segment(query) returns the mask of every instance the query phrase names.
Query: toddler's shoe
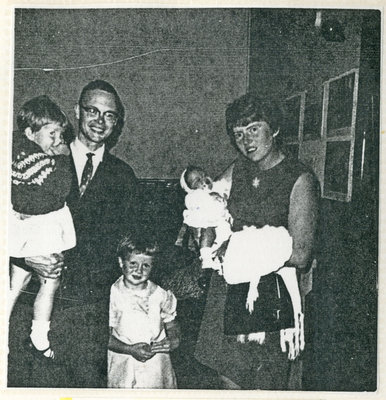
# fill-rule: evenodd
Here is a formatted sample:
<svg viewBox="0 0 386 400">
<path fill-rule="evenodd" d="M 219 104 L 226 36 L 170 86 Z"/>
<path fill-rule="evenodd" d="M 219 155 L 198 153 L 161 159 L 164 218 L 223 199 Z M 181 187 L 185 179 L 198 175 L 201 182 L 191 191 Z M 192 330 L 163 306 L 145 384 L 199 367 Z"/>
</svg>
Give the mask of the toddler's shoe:
<svg viewBox="0 0 386 400">
<path fill-rule="evenodd" d="M 44 360 L 46 361 L 53 362 L 54 360 L 54 354 L 53 350 L 49 347 L 43 350 L 38 350 L 33 343 L 30 337 L 28 337 L 24 342 L 23 344 L 26 351 L 27 351 L 31 354 L 36 358 L 40 360 Z M 48 356 L 44 354 L 48 352 Z"/>
</svg>

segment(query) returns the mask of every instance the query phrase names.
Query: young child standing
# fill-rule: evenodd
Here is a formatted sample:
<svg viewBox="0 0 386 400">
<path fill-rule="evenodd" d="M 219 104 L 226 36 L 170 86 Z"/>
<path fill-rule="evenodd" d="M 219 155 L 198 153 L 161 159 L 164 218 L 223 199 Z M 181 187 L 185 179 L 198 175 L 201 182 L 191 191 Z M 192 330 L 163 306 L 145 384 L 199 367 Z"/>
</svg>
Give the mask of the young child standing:
<svg viewBox="0 0 386 400">
<path fill-rule="evenodd" d="M 123 275 L 112 285 L 110 299 L 110 338 L 108 348 L 108 388 L 177 388 L 176 380 L 169 353 L 179 345 L 179 328 L 175 321 L 177 300 L 171 291 L 166 291 L 149 280 L 159 250 L 156 241 L 146 233 L 133 233 L 121 239 L 118 248 L 118 259 Z"/>
<path fill-rule="evenodd" d="M 56 259 L 63 257 L 61 252 L 74 247 L 76 243 L 75 232 L 71 214 L 65 202 L 70 189 L 71 177 L 68 146 L 63 142 L 63 134 L 70 126 L 67 118 L 58 106 L 48 97 L 44 95 L 32 99 L 23 105 L 17 116 L 18 129 L 13 138 L 11 199 L 12 207 L 9 217 L 9 253 L 11 257 L 10 268 L 10 286 L 8 316 L 9 319 L 16 301 L 31 279 L 32 271 L 22 260 L 27 257 L 50 256 Z M 40 287 L 34 303 L 32 327 L 30 336 L 25 343 L 28 350 L 38 357 L 53 359 L 55 354 L 50 347 L 48 336 L 55 292 L 59 285 L 59 274 L 56 279 L 43 278 L 39 274 Z"/>
</svg>

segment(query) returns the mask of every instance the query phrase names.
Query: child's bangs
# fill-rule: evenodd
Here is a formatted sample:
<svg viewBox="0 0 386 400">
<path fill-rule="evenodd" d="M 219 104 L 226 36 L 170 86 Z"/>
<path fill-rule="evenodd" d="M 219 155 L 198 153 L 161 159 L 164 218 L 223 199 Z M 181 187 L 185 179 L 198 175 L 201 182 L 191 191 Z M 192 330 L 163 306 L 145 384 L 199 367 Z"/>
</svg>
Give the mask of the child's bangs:
<svg viewBox="0 0 386 400">
<path fill-rule="evenodd" d="M 50 124 L 58 124 L 65 130 L 67 129 L 69 125 L 68 120 L 64 113 L 59 110 L 60 111 L 56 112 L 47 113 L 47 115 L 37 116 L 31 115 L 31 126 L 32 130 L 36 132 L 40 130 L 43 126 Z"/>
</svg>

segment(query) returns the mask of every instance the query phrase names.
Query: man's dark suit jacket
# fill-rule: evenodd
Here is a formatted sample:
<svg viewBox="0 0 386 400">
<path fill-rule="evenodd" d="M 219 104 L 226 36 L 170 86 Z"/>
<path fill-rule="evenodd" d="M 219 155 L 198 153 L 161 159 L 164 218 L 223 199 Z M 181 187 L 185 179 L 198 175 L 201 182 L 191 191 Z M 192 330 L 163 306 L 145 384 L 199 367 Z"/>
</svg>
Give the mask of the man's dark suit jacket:
<svg viewBox="0 0 386 400">
<path fill-rule="evenodd" d="M 85 192 L 81 198 L 79 194 L 79 187 L 74 163 L 71 155 L 73 177 L 71 190 L 67 202 L 72 214 L 76 232 L 77 246 L 65 253 L 65 264 L 67 268 L 64 274 L 60 297 L 87 303 L 97 301 L 108 295 L 111 285 L 120 274 L 116 252 L 116 248 L 120 235 L 131 228 L 138 204 L 137 185 L 137 180 L 131 167 L 111 154 L 106 149 L 103 158 Z"/>
</svg>

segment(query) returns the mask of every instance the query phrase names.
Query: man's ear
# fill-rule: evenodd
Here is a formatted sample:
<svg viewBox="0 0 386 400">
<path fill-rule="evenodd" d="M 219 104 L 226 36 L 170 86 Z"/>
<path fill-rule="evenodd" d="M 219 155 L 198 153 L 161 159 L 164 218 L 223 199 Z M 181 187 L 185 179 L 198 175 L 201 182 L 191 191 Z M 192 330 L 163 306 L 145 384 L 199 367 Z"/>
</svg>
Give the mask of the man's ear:
<svg viewBox="0 0 386 400">
<path fill-rule="evenodd" d="M 280 130 L 280 129 L 279 127 L 276 131 L 275 133 L 274 131 L 273 137 L 275 137 L 279 134 Z"/>
<path fill-rule="evenodd" d="M 74 107 L 75 115 L 77 120 L 78 119 L 79 121 L 80 115 L 80 109 L 79 104 L 76 104 Z"/>
<path fill-rule="evenodd" d="M 122 270 L 123 267 L 123 263 L 121 257 L 118 257 L 119 265 Z"/>
<path fill-rule="evenodd" d="M 29 127 L 27 127 L 24 131 L 25 136 L 30 140 L 33 141 L 35 140 L 35 135 L 31 128 Z"/>
</svg>

